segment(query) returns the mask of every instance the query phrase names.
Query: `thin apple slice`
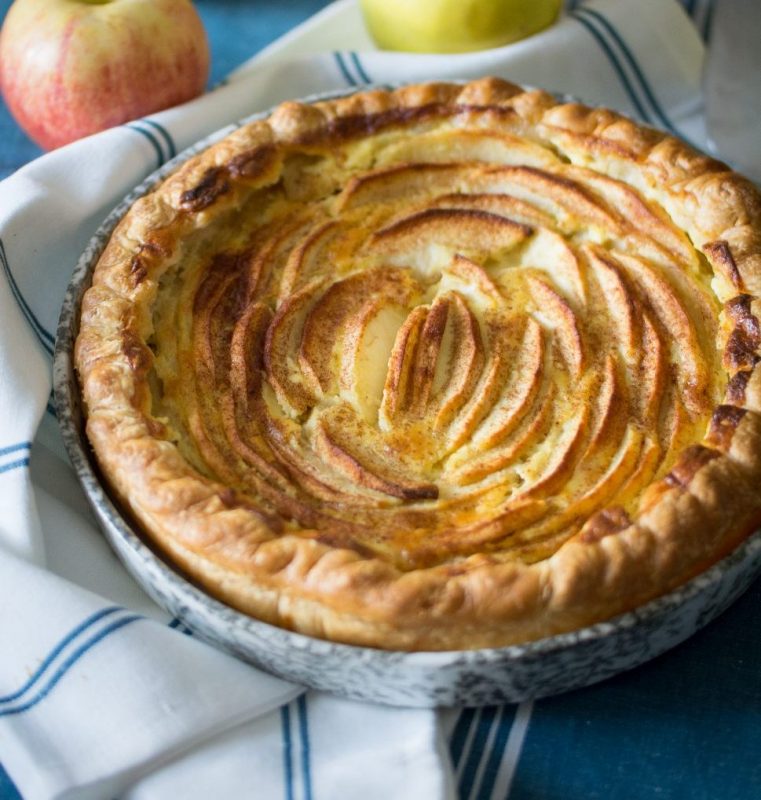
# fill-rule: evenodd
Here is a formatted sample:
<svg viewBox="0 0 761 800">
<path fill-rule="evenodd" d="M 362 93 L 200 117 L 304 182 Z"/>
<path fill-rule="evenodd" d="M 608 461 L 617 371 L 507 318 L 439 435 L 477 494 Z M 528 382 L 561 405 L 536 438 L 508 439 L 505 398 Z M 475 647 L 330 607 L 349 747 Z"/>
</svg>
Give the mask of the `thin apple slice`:
<svg viewBox="0 0 761 800">
<path fill-rule="evenodd" d="M 446 297 L 450 300 L 450 310 L 446 320 L 446 332 L 438 355 L 433 380 L 432 395 L 430 403 L 434 421 L 434 430 L 441 431 L 449 424 L 455 415 L 470 397 L 480 377 L 485 361 L 484 349 L 479 322 L 459 294 L 451 291 Z"/>
<path fill-rule="evenodd" d="M 533 404 L 541 388 L 546 348 L 545 337 L 539 324 L 532 318 L 527 317 L 522 342 L 512 372 L 512 380 L 506 383 L 501 396 L 489 414 L 484 418 L 472 438 L 472 447 L 467 448 L 468 453 L 488 450 L 495 446 L 513 431 Z"/>
<path fill-rule="evenodd" d="M 449 291 L 455 290 L 463 297 L 467 299 L 470 306 L 481 312 L 499 307 L 503 302 L 503 297 L 497 285 L 483 268 L 474 261 L 456 253 L 450 263 L 443 268 L 438 290 L 439 294 L 444 294 Z"/>
<path fill-rule="evenodd" d="M 558 220 L 563 231 L 595 228 L 603 236 L 621 233 L 623 229 L 620 218 L 600 205 L 599 201 L 580 184 L 562 174 L 554 174 L 528 166 L 501 166 L 492 168 L 485 176 L 491 187 L 491 191 L 508 194 L 533 205 Z"/>
<path fill-rule="evenodd" d="M 605 356 L 601 374 L 601 382 L 594 390 L 590 400 L 594 410 L 594 416 L 589 434 L 589 441 L 581 459 L 590 461 L 599 456 L 605 457 L 612 446 L 616 447 L 624 430 L 627 418 L 629 418 L 627 396 L 617 374 L 616 362 L 610 353 Z"/>
<path fill-rule="evenodd" d="M 314 453 L 308 440 L 302 436 L 302 426 L 284 414 L 276 396 L 270 386 L 264 383 L 260 394 L 254 400 L 252 411 L 256 423 L 279 461 L 285 465 L 291 478 L 299 489 L 319 501 L 330 504 L 348 504 L 357 506 L 380 507 L 388 505 L 390 499 L 365 487 L 358 486 L 340 473 L 327 467 L 321 458 Z"/>
<path fill-rule="evenodd" d="M 646 202 L 634 188 L 622 182 L 608 177 L 596 171 L 574 166 L 568 166 L 565 171 L 569 176 L 579 180 L 587 187 L 587 191 L 599 198 L 601 202 L 617 216 L 624 220 L 625 229 L 632 230 L 642 235 L 637 237 L 640 245 L 644 244 L 646 240 L 650 240 L 660 249 L 664 262 L 672 265 L 675 261 L 697 272 L 700 268 L 698 256 L 687 235 L 676 227 L 664 213 L 660 215 L 655 212 L 661 207 Z M 641 246 L 635 249 L 641 251 Z"/>
<path fill-rule="evenodd" d="M 520 497 L 548 497 L 558 492 L 572 498 L 579 486 L 581 491 L 597 480 L 616 459 L 626 435 L 627 415 L 622 413 L 614 360 L 608 355 L 601 384 L 595 376 L 585 377 L 578 388 L 578 397 L 569 399 L 558 395 L 554 432 L 543 444 L 537 441 L 534 455 L 529 455 L 526 466 L 517 468 L 525 482 Z M 573 515 L 567 516 L 561 511 L 556 523 L 536 531 L 535 535 L 540 538 L 550 534 L 573 521 Z M 575 413 L 574 417 L 563 419 L 563 413 Z"/>
<path fill-rule="evenodd" d="M 574 478 L 562 491 L 563 496 L 572 496 L 576 488 L 582 491 L 581 495 L 570 501 L 559 503 L 555 514 L 534 527 L 521 531 L 515 538 L 516 546 L 523 542 L 541 550 L 546 547 L 552 548 L 559 534 L 563 541 L 577 528 L 580 522 L 596 510 L 608 504 L 621 502 L 621 488 L 632 476 L 641 460 L 643 433 L 634 425 L 629 425 L 619 447 L 596 480 L 594 475 L 581 469 L 574 472 Z M 584 475 L 580 481 L 575 479 L 580 475 Z"/>
<path fill-rule="evenodd" d="M 702 357 L 700 343 L 695 326 L 686 309 L 688 302 L 681 297 L 676 288 L 654 269 L 639 259 L 619 253 L 612 253 L 613 257 L 625 267 L 628 275 L 632 277 L 653 313 L 655 324 L 666 331 L 666 339 L 672 342 L 670 357 L 677 367 L 676 372 L 680 393 L 688 410 L 695 415 L 707 413 L 712 404 L 709 389 L 710 384 L 707 365 Z"/>
<path fill-rule="evenodd" d="M 585 366 L 585 353 L 575 313 L 569 303 L 541 279 L 529 275 L 527 279 L 528 288 L 537 307 L 535 313 L 547 329 L 552 331 L 553 340 L 557 341 L 559 352 L 572 378 L 578 378 Z"/>
<path fill-rule="evenodd" d="M 381 300 L 362 306 L 353 323 L 348 324 L 343 343 L 339 381 L 339 395 L 358 411 L 366 422 L 376 422 L 382 397 L 392 350 L 398 333 L 409 313 L 404 307 Z"/>
<path fill-rule="evenodd" d="M 407 201 L 411 196 L 421 200 L 427 196 L 451 189 L 463 183 L 473 171 L 480 168 L 470 165 L 455 163 L 436 163 L 414 162 L 384 167 L 352 178 L 339 196 L 337 202 L 337 209 L 342 212 L 360 208 L 370 203 L 377 204 L 394 204 L 400 200 Z"/>
<path fill-rule="evenodd" d="M 636 297 L 626 282 L 623 271 L 614 259 L 610 258 L 603 249 L 584 246 L 582 252 L 592 270 L 600 289 L 601 305 L 605 310 L 605 329 L 610 329 L 616 339 L 618 350 L 631 368 L 641 363 L 640 345 L 642 345 Z"/>
<path fill-rule="evenodd" d="M 261 386 L 264 363 L 265 340 L 273 315 L 269 307 L 261 303 L 253 303 L 247 307 L 236 322 L 230 344 L 230 381 L 234 401 L 241 414 L 245 415 L 248 410 L 249 398 L 254 396 Z"/>
<path fill-rule="evenodd" d="M 400 139 L 384 147 L 376 156 L 376 163 L 382 166 L 397 163 L 430 162 L 480 162 L 504 164 L 527 164 L 532 166 L 554 168 L 560 163 L 558 157 L 549 149 L 510 134 L 468 129 L 451 129 L 441 132 L 419 133 L 415 136 Z"/>
<path fill-rule="evenodd" d="M 414 415 L 421 417 L 430 399 L 433 388 L 451 305 L 451 298 L 445 295 L 437 297 L 431 305 L 421 329 L 412 367 L 408 409 Z"/>
<path fill-rule="evenodd" d="M 200 285 L 194 297 L 193 309 L 192 348 L 196 358 L 201 360 L 199 366 L 204 367 L 207 374 L 205 381 L 212 387 L 216 381 L 218 372 L 215 354 L 218 340 L 222 332 L 222 326 L 230 326 L 230 316 L 219 312 L 219 305 L 230 305 L 230 288 L 239 281 L 240 277 L 236 270 L 226 268 L 226 259 L 218 257 L 208 276 Z M 219 372 L 219 378 L 226 374 L 223 367 Z"/>
<path fill-rule="evenodd" d="M 523 425 L 517 429 L 512 437 L 505 443 L 474 455 L 466 454 L 462 450 L 457 453 L 455 458 L 449 460 L 444 472 L 448 480 L 461 487 L 489 479 L 489 484 L 501 484 L 509 482 L 501 471 L 514 465 L 527 450 L 539 446 L 546 435 L 554 416 L 553 406 L 557 396 L 555 391 L 551 385 L 538 403 L 534 414 L 525 420 Z"/>
<path fill-rule="evenodd" d="M 264 342 L 273 314 L 265 304 L 255 303 L 247 308 L 236 323 L 230 345 L 230 380 L 229 391 L 222 391 L 220 399 L 222 424 L 232 449 L 248 464 L 254 467 L 253 474 L 247 475 L 247 480 L 254 480 L 261 476 L 267 484 L 277 486 L 282 490 L 287 487 L 287 476 L 278 464 L 255 423 L 249 404 L 261 389 L 263 378 L 263 360 Z M 266 498 L 270 495 L 256 484 Z"/>
<path fill-rule="evenodd" d="M 211 418 L 205 414 L 195 399 L 189 400 L 186 405 L 186 422 L 187 428 L 194 440 L 194 457 L 189 460 L 203 473 L 218 476 L 219 480 L 225 481 L 227 485 L 235 485 L 239 483 L 239 478 L 235 463 L 229 458 L 219 440 L 217 430 L 207 428 L 207 421 Z"/>
<path fill-rule="evenodd" d="M 493 408 L 504 389 L 511 371 L 511 365 L 515 362 L 526 323 L 526 319 L 497 317 L 486 321 L 488 352 L 482 377 L 470 399 L 450 426 L 447 434 L 446 453 L 451 453 L 460 447 L 473 436 L 479 424 Z"/>
<path fill-rule="evenodd" d="M 322 515 L 313 508 L 309 497 L 297 491 L 291 472 L 272 448 L 265 434 L 266 425 L 262 425 L 265 415 L 259 406 L 263 379 L 263 346 L 272 313 L 264 304 L 253 304 L 244 313 L 236 324 L 230 347 L 230 391 L 221 393 L 218 399 L 221 421 L 231 449 L 249 468 L 245 473 L 246 488 L 250 488 L 270 503 L 277 512 L 285 517 L 298 520 L 301 525 L 314 526 L 322 523 Z M 332 498 L 336 495 L 321 483 L 324 496 Z"/>
<path fill-rule="evenodd" d="M 450 525 L 434 532 L 426 529 L 400 532 L 396 541 L 392 541 L 395 552 L 404 552 L 404 565 L 407 569 L 429 567 L 439 563 L 451 562 L 455 556 L 466 556 L 486 550 L 520 530 L 530 526 L 547 515 L 551 510 L 551 506 L 544 500 L 521 500 L 505 503 L 487 519 Z"/>
<path fill-rule="evenodd" d="M 218 475 L 229 484 L 236 485 L 238 481 L 236 466 L 225 454 L 224 435 L 218 428 L 214 409 L 210 407 L 219 383 L 225 383 L 227 378 L 225 338 L 228 332 L 221 328 L 218 309 L 228 303 L 227 291 L 238 279 L 237 273 L 228 269 L 232 262 L 224 257 L 217 257 L 196 291 L 193 304 L 194 314 L 190 336 L 182 342 L 184 346 L 180 353 L 180 363 L 186 360 L 182 357 L 187 354 L 188 372 L 182 376 L 184 392 L 180 408 L 194 444 L 191 462 L 200 467 L 203 473 Z"/>
<path fill-rule="evenodd" d="M 627 506 L 633 502 L 641 493 L 644 487 L 648 486 L 653 480 L 660 467 L 664 453 L 659 443 L 648 437 L 642 443 L 639 460 L 635 468 L 624 484 L 617 492 L 615 498 L 616 503 Z"/>
<path fill-rule="evenodd" d="M 255 293 L 249 292 L 247 296 L 248 301 L 254 299 L 265 302 L 280 302 L 288 295 L 279 289 L 283 270 L 294 249 L 322 218 L 322 212 L 313 211 L 308 214 L 299 214 L 272 222 L 266 229 L 266 233 L 258 235 L 255 230 L 253 237 L 252 253 L 248 268 L 250 276 L 256 277 L 255 285 L 256 289 Z"/>
<path fill-rule="evenodd" d="M 351 407 L 343 403 L 326 409 L 320 416 L 315 425 L 315 449 L 325 463 L 359 485 L 407 501 L 434 499 L 438 498 L 438 489 L 435 484 L 425 481 L 416 480 L 374 427 L 366 424 Z"/>
<path fill-rule="evenodd" d="M 672 455 L 697 440 L 700 434 L 705 432 L 705 424 L 696 423 L 694 415 L 685 405 L 678 392 L 671 389 L 667 393 L 661 408 L 661 415 L 659 427 L 660 441 L 664 443 L 664 449 Z"/>
<path fill-rule="evenodd" d="M 488 182 L 471 177 L 468 189 L 460 192 L 447 194 L 436 198 L 427 204 L 430 208 L 455 208 L 480 210 L 506 217 L 532 228 L 551 228 L 556 227 L 558 223 L 555 217 L 531 204 L 508 194 L 494 192 L 489 194 L 489 186 Z M 477 187 L 475 192 L 469 191 Z"/>
<path fill-rule="evenodd" d="M 455 252 L 466 255 L 482 253 L 492 255 L 508 251 L 527 239 L 531 234 L 531 229 L 502 216 L 483 211 L 468 209 L 438 209 L 434 208 L 415 213 L 397 220 L 374 234 L 368 242 L 368 252 L 376 257 L 381 257 L 396 265 L 410 267 L 425 276 L 436 275 L 449 263 Z"/>
<path fill-rule="evenodd" d="M 544 273 L 561 295 L 583 309 L 588 299 L 587 281 L 575 252 L 571 248 L 563 237 L 552 231 L 539 229 L 520 253 L 520 264 L 523 269 Z M 496 280 L 500 279 L 500 271 L 492 270 Z"/>
<path fill-rule="evenodd" d="M 530 464 L 520 470 L 525 482 L 525 486 L 522 496 L 533 498 L 551 495 L 563 484 L 574 471 L 585 440 L 589 433 L 590 413 L 588 406 L 582 406 L 574 417 L 565 421 L 559 436 L 551 446 L 545 448 L 543 456 L 550 456 L 543 465 L 542 471 L 538 473 L 537 464 Z M 539 461 L 545 461 L 544 457 Z"/>
<path fill-rule="evenodd" d="M 494 543 L 506 537 L 531 526 L 543 518 L 550 512 L 552 507 L 547 501 L 539 499 L 515 498 L 505 504 L 493 518 L 459 528 L 451 529 L 442 532 L 440 538 L 460 536 L 464 542 L 461 552 L 472 552 L 478 547 L 482 547 L 488 543 Z"/>
<path fill-rule="evenodd" d="M 358 324 L 358 320 L 364 316 L 363 307 L 366 303 L 371 305 L 380 300 L 406 307 L 419 287 L 407 271 L 385 268 L 379 269 L 361 271 L 331 285 L 310 308 L 304 321 L 298 353 L 298 362 L 308 388 L 316 397 L 337 393 L 340 368 L 336 354 L 336 347 L 346 330 Z"/>
<path fill-rule="evenodd" d="M 236 312 L 255 300 L 266 280 L 265 269 L 256 247 L 247 242 L 243 249 L 217 254 L 214 258 L 199 287 L 194 303 L 202 302 L 201 296 L 214 286 L 223 273 L 237 275 L 237 282 L 234 293 L 237 307 Z"/>
<path fill-rule="evenodd" d="M 283 301 L 274 316 L 268 330 L 264 345 L 264 364 L 268 382 L 274 390 L 279 402 L 288 414 L 295 417 L 301 415 L 314 404 L 316 397 L 307 386 L 298 364 L 298 351 L 305 319 L 312 305 L 317 302 L 327 279 L 317 279 Z"/>
<path fill-rule="evenodd" d="M 627 437 L 632 438 L 639 429 L 631 422 L 625 395 L 618 379 L 616 364 L 610 353 L 606 358 L 601 383 L 591 385 L 591 395 L 583 395 L 590 397 L 593 414 L 585 434 L 587 438 L 586 444 L 580 452 L 577 464 L 563 493 L 571 497 L 579 491 L 586 492 L 585 487 L 594 486 L 600 475 L 609 474 L 609 485 L 613 486 L 613 474 L 607 472 L 611 464 L 615 464 L 626 445 Z M 632 452 L 627 458 L 626 463 L 629 474 L 636 464 L 637 455 Z M 640 434 L 636 448 L 638 454 L 643 438 Z M 616 486 L 620 485 L 626 476 L 623 476 Z M 632 434 L 627 433 L 628 428 L 632 428 Z"/>
<path fill-rule="evenodd" d="M 217 418 L 217 408 L 214 399 L 218 391 L 229 392 L 229 342 L 232 334 L 236 292 L 232 289 L 240 284 L 240 264 L 234 255 L 222 254 L 215 257 L 194 295 L 192 331 L 188 340 L 192 381 L 183 400 L 188 427 L 194 436 L 197 451 L 210 471 L 224 477 L 228 483 L 237 484 L 236 465 L 226 458 L 227 443 Z"/>
<path fill-rule="evenodd" d="M 663 399 L 667 376 L 667 364 L 665 348 L 652 321 L 647 313 L 642 314 L 642 357 L 636 384 L 639 414 L 644 424 L 651 429 L 657 423 L 660 407 Z"/>
<path fill-rule="evenodd" d="M 340 234 L 342 227 L 338 222 L 331 220 L 311 229 L 307 237 L 299 241 L 290 253 L 281 274 L 279 294 L 280 299 L 287 298 L 316 276 L 325 273 L 325 264 L 327 260 L 327 252 L 334 239 Z"/>
<path fill-rule="evenodd" d="M 388 369 L 379 410 L 379 425 L 382 430 L 393 431 L 395 418 L 407 407 L 409 395 L 411 391 L 411 378 L 419 336 L 428 314 L 428 308 L 419 305 L 411 311 L 404 323 L 398 330 L 388 363 Z"/>
</svg>

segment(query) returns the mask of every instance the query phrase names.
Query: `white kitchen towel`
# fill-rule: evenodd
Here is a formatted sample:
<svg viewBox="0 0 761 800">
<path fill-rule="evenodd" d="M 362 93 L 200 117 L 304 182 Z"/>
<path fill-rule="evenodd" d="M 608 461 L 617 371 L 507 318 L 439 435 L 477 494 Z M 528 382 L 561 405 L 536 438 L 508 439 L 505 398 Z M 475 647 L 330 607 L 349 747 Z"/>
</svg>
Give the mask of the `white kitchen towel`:
<svg viewBox="0 0 761 800">
<path fill-rule="evenodd" d="M 233 796 L 284 797 L 445 798 L 453 796 L 451 771 L 435 712 L 382 709 L 299 691 L 215 651 L 189 637 L 136 587 L 99 535 L 59 443 L 50 398 L 51 357 L 58 311 L 72 268 L 99 222 L 126 192 L 160 164 L 203 135 L 283 99 L 358 85 L 493 74 L 611 106 L 702 143 L 699 82 L 704 46 L 676 0 L 595 0 L 566 14 L 554 27 L 528 40 L 496 50 L 460 56 L 417 56 L 374 52 L 363 30 L 355 0 L 341 0 L 242 67 L 222 86 L 195 102 L 99 134 L 37 159 L 0 184 L 0 662 L 0 760 L 25 798 L 127 796 L 133 798 Z M 514 745 L 496 759 L 516 759 Z M 498 775 L 509 775 L 510 764 L 497 767 Z"/>
</svg>

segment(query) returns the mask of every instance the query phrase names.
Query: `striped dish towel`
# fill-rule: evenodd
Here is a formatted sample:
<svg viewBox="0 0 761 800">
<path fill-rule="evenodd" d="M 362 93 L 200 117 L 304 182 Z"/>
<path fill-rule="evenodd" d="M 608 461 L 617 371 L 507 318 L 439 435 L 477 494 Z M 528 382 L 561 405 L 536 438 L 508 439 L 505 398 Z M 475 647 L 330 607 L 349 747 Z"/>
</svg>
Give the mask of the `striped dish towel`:
<svg viewBox="0 0 761 800">
<path fill-rule="evenodd" d="M 708 665 L 737 674 L 746 688 L 757 674 L 735 663 L 740 629 L 710 644 L 710 657 L 678 665 L 678 677 L 652 666 L 604 686 L 536 704 L 455 712 L 385 709 L 311 693 L 263 674 L 196 641 L 177 619 L 170 619 L 137 588 L 102 540 L 60 444 L 50 397 L 50 369 L 57 313 L 74 263 L 100 221 L 133 185 L 200 136 L 283 99 L 331 89 L 389 82 L 495 74 L 611 106 L 701 143 L 700 78 L 703 49 L 698 29 L 674 0 L 599 0 L 572 8 L 553 28 L 527 41 L 496 50 L 461 56 L 412 56 L 374 52 L 368 48 L 355 0 L 341 0 L 242 68 L 223 85 L 196 102 L 111 130 L 42 157 L 0 184 L 0 729 L 0 798 L 123 797 L 139 800 L 249 796 L 306 800 L 353 798 L 496 798 L 513 797 L 745 797 L 752 727 L 737 713 L 710 747 L 727 769 L 710 768 L 696 754 L 707 742 L 694 714 L 678 755 L 703 782 L 682 783 L 678 771 L 657 772 L 674 748 L 674 736 L 650 727 L 650 720 L 687 686 L 700 685 L 696 703 L 715 710 L 721 705 Z M 685 5 L 704 22 L 709 3 L 699 0 Z"/>
</svg>

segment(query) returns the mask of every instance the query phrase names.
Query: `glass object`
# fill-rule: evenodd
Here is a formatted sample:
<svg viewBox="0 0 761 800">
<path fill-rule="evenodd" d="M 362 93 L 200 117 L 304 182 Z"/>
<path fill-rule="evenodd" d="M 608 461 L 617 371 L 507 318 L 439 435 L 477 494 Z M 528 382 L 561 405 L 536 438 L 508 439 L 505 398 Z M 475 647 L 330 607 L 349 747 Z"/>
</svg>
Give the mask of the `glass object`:
<svg viewBox="0 0 761 800">
<path fill-rule="evenodd" d="M 757 0 L 717 0 L 713 7 L 708 50 L 704 72 L 704 87 L 707 129 L 711 150 L 761 186 L 761 58 L 761 3 Z"/>
</svg>

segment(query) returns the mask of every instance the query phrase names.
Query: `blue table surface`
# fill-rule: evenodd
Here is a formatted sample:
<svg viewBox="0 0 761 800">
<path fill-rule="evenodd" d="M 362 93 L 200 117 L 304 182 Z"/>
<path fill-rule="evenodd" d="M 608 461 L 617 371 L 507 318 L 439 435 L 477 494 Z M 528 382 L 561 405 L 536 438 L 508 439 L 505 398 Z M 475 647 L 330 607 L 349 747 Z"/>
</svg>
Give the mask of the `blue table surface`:
<svg viewBox="0 0 761 800">
<path fill-rule="evenodd" d="M 725 615 L 683 644 L 639 669 L 623 674 L 600 685 L 536 703 L 510 794 L 521 800 L 587 800 L 591 798 L 685 800 L 758 800 L 761 796 L 761 639 L 758 634 L 761 584 L 759 580 Z M 211 85 L 258 50 L 327 4 L 326 0 L 197 0 L 196 4 L 208 31 L 212 50 Z M 5 176 L 42 152 L 19 129 L 3 104 L 0 108 L 0 178 Z M 0 766 L 0 800 L 17 800 L 19 794 Z M 0 15 L 5 16 L 11 0 L 0 0 Z M 487 718 L 487 712 L 476 721 L 480 726 Z"/>
</svg>

